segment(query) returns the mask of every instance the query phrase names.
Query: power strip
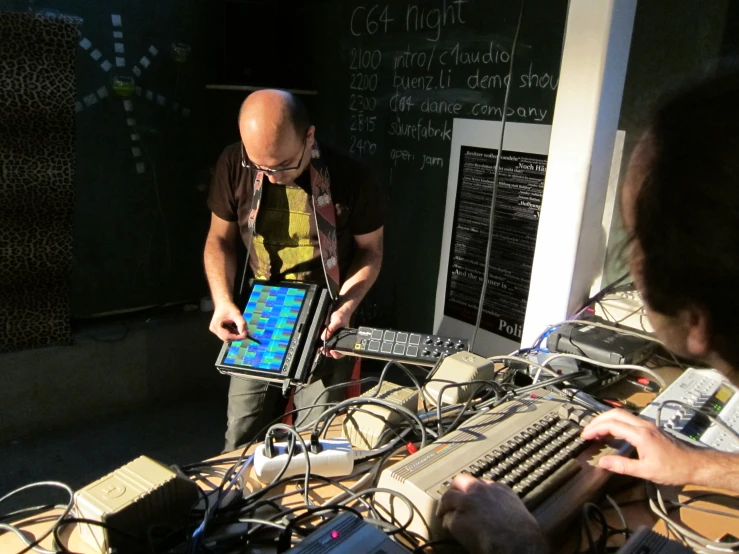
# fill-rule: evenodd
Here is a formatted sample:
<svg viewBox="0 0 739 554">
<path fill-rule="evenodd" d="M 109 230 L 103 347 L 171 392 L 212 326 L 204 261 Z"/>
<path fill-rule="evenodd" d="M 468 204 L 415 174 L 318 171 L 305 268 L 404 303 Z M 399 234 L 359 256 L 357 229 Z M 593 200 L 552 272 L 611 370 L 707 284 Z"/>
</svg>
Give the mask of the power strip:
<svg viewBox="0 0 739 554">
<path fill-rule="evenodd" d="M 347 414 L 342 426 L 342 435 L 348 439 L 355 448 L 372 449 L 379 447 L 381 437 L 389 427 L 400 422 L 403 418 L 399 413 L 387 407 L 369 404 L 361 407 L 361 410 L 350 410 Z M 374 398 L 391 402 L 416 413 L 418 404 L 418 391 L 385 380 L 380 386 L 375 386 L 358 398 Z"/>
<path fill-rule="evenodd" d="M 494 378 L 494 363 L 483 357 L 469 352 L 459 352 L 445 358 L 438 369 L 424 387 L 424 393 L 427 399 L 435 405 L 438 400 L 439 393 L 446 384 L 453 383 L 462 383 L 470 381 L 488 381 Z M 479 385 L 474 383 L 462 386 L 445 388 L 441 398 L 442 404 L 456 404 L 467 401 Z"/>
<path fill-rule="evenodd" d="M 131 537 L 146 537 L 146 532 L 154 525 L 170 525 L 178 529 L 186 524 L 191 508 L 198 499 L 198 486 L 192 481 L 180 476 L 168 467 L 146 456 L 142 456 L 83 488 L 75 493 L 75 512 L 77 517 L 101 522 L 105 526 L 79 524 L 81 538 L 90 546 L 100 552 L 116 551 L 121 552 L 135 551 L 141 545 Z M 111 532 L 107 526 L 116 530 Z"/>
<path fill-rule="evenodd" d="M 275 456 L 268 456 L 264 442 L 256 447 L 254 454 L 254 468 L 257 479 L 263 483 L 270 483 L 278 476 L 287 463 L 288 467 L 282 477 L 289 477 L 303 474 L 307 471 L 306 456 L 300 443 L 296 442 L 292 457 L 288 462 L 288 442 L 273 443 Z M 353 471 L 355 454 L 349 441 L 343 438 L 320 439 L 321 452 L 315 453 L 308 451 L 308 457 L 310 461 L 310 473 L 326 477 L 341 477 L 350 475 Z"/>
</svg>

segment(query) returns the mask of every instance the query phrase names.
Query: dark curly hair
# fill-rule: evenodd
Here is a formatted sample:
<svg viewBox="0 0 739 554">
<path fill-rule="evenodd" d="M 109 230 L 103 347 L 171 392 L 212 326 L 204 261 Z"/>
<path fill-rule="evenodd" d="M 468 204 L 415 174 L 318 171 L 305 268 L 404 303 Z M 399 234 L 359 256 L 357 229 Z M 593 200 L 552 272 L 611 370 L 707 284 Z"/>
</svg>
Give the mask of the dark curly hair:
<svg viewBox="0 0 739 554">
<path fill-rule="evenodd" d="M 711 348 L 735 368 L 739 368 L 739 193 L 739 73 L 711 76 L 667 96 L 654 110 L 648 123 L 648 139 L 651 152 L 646 165 L 645 178 L 636 194 L 632 240 L 637 242 L 643 256 L 641 260 L 646 303 L 655 311 L 672 317 L 684 308 L 697 307 L 708 313 Z"/>
</svg>

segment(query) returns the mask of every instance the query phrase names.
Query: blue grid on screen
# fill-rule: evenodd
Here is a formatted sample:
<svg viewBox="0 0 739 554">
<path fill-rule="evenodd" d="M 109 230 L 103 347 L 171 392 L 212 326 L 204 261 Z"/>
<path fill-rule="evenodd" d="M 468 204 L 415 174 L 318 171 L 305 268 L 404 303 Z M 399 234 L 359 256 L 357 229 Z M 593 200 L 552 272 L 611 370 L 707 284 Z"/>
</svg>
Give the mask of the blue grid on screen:
<svg viewBox="0 0 739 554">
<path fill-rule="evenodd" d="M 250 335 L 259 340 L 261 345 L 248 340 L 234 341 L 230 346 L 223 363 L 274 372 L 280 371 L 295 328 L 306 293 L 304 289 L 256 284 L 252 290 L 243 315 L 247 321 Z"/>
</svg>

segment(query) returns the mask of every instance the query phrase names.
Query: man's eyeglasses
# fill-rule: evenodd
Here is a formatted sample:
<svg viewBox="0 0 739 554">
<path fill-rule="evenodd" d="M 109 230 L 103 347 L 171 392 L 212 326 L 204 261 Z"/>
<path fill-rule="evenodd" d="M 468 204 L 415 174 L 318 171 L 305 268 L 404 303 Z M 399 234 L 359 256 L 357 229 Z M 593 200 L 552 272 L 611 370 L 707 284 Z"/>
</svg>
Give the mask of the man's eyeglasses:
<svg viewBox="0 0 739 554">
<path fill-rule="evenodd" d="M 307 142 L 307 133 L 304 139 L 300 158 L 295 166 L 288 167 L 268 168 L 257 165 L 247 159 L 245 148 L 242 143 L 242 150 L 241 154 L 242 158 L 242 167 L 248 168 L 270 175 L 300 169 L 305 153 L 305 149 Z"/>
</svg>

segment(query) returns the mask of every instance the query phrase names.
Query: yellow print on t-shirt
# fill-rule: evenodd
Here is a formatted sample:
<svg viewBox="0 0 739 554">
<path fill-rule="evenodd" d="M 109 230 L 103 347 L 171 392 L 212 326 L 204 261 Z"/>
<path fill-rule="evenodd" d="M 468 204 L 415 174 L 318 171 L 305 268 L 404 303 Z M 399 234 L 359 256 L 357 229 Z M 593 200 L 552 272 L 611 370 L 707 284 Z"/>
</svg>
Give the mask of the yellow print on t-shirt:
<svg viewBox="0 0 739 554">
<path fill-rule="evenodd" d="M 311 239 L 311 220 L 313 215 L 310 209 L 310 196 L 298 186 L 273 185 L 263 197 L 259 212 L 253 243 L 253 249 L 258 261 L 256 275 L 257 279 L 282 278 L 292 280 L 311 280 L 311 271 L 316 254 Z"/>
</svg>

